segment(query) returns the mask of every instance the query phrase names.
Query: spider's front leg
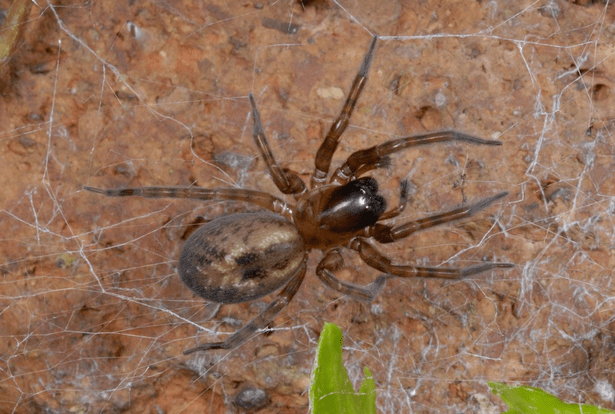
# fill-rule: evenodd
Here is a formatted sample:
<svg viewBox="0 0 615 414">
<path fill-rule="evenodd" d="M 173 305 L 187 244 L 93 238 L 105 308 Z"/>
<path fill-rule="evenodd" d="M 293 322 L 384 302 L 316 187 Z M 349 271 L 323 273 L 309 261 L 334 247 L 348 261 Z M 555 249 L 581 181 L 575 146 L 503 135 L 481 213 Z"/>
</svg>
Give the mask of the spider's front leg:
<svg viewBox="0 0 615 414">
<path fill-rule="evenodd" d="M 401 180 L 400 183 L 400 198 L 398 206 L 395 208 L 382 214 L 378 219 L 378 221 L 382 221 L 391 219 L 396 217 L 404 211 L 407 205 L 409 198 L 409 182 L 406 180 Z"/>
<path fill-rule="evenodd" d="M 359 252 L 361 257 L 369 266 L 386 273 L 391 276 L 402 277 L 422 277 L 431 278 L 460 279 L 496 268 L 511 268 L 516 265 L 509 263 L 500 263 L 488 262 L 464 268 L 450 268 L 428 267 L 397 264 L 393 263 L 389 258 L 380 253 L 377 249 L 364 239 L 360 238 L 356 238 L 351 241 L 350 248 Z"/>
<path fill-rule="evenodd" d="M 312 189 L 324 184 L 328 174 L 332 158 L 340 140 L 341 136 L 348 126 L 349 121 L 358 99 L 367 81 L 368 74 L 377 40 L 377 36 L 373 36 L 372 40 L 358 72 L 354 80 L 350 91 L 340 114 L 336 120 L 332 125 L 324 140 L 318 150 L 315 159 L 315 169 L 312 175 L 311 183 Z"/>
<path fill-rule="evenodd" d="M 367 264 L 376 269 L 394 276 L 403 277 L 425 277 L 455 279 L 459 279 L 496 268 L 510 268 L 516 265 L 509 263 L 483 263 L 465 268 L 438 268 L 396 264 L 382 254 L 362 237 L 357 237 L 350 242 L 349 248 L 356 250 Z M 508 194 L 506 191 L 492 197 L 481 200 L 474 204 L 460 207 L 447 212 L 416 220 L 397 226 L 392 226 L 379 223 L 367 228 L 364 233 L 364 237 L 372 237 L 380 243 L 390 243 L 407 237 L 415 232 L 433 227 L 441 224 L 466 218 L 487 207 Z"/>
<path fill-rule="evenodd" d="M 360 301 L 367 302 L 371 302 L 384 285 L 389 276 L 385 275 L 381 275 L 371 284 L 365 287 L 356 285 L 351 283 L 345 282 L 335 277 L 333 273 L 341 269 L 344 265 L 343 258 L 337 248 L 329 251 L 319 264 L 317 268 L 316 273 L 322 282 L 331 288 Z"/>
<path fill-rule="evenodd" d="M 259 111 L 258 111 L 254 97 L 250 92 L 249 97 L 252 108 L 252 112 L 254 128 L 253 136 L 256 144 L 263 157 L 272 178 L 279 190 L 284 194 L 291 194 L 298 196 L 306 191 L 305 185 L 298 175 L 288 169 L 281 168 L 274 156 L 267 137 L 263 129 Z"/>
<path fill-rule="evenodd" d="M 508 195 L 508 192 L 502 192 L 491 197 L 483 199 L 473 204 L 460 207 L 447 212 L 434 215 L 421 219 L 411 221 L 395 227 L 388 225 L 378 223 L 366 229 L 363 235 L 365 237 L 372 237 L 380 243 L 390 243 L 404 238 L 418 231 L 426 229 L 442 224 L 470 217 L 479 211 L 484 209 L 492 204 Z"/>
<path fill-rule="evenodd" d="M 386 167 L 390 162 L 389 155 L 411 147 L 448 142 L 461 142 L 479 145 L 501 146 L 503 142 L 492 140 L 487 140 L 452 130 L 409 136 L 390 140 L 364 150 L 357 151 L 350 155 L 344 164 L 334 172 L 330 181 L 339 183 L 343 185 L 367 172 L 376 168 Z"/>
<path fill-rule="evenodd" d="M 302 267 L 298 269 L 295 275 L 272 301 L 267 308 L 243 327 L 232 335 L 225 341 L 221 342 L 207 343 L 202 344 L 184 351 L 185 355 L 200 351 L 216 349 L 234 349 L 248 340 L 256 331 L 266 328 L 275 317 L 283 308 L 287 306 L 297 292 L 304 279 L 306 271 L 306 264 L 304 263 Z"/>
</svg>

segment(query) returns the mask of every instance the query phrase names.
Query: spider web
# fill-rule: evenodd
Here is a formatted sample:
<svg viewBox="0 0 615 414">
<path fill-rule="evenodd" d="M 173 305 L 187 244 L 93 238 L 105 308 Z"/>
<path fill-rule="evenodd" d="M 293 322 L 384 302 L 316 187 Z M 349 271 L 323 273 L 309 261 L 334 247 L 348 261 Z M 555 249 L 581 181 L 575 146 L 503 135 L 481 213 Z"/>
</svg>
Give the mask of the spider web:
<svg viewBox="0 0 615 414">
<path fill-rule="evenodd" d="M 0 100 L 3 187 L 0 252 L 0 413 L 77 412 L 241 412 L 264 406 L 261 412 L 306 413 L 310 371 L 322 322 L 334 322 L 345 332 L 345 363 L 355 384 L 361 383 L 364 365 L 375 375 L 379 412 L 497 412 L 505 406 L 488 392 L 487 380 L 538 386 L 567 400 L 615 408 L 613 258 L 615 198 L 614 160 L 615 94 L 615 9 L 607 1 L 463 2 L 437 0 L 411 3 L 398 1 L 220 2 L 214 0 L 124 4 L 119 2 L 44 2 L 34 6 L 23 41 L 11 64 L 12 83 Z M 507 200 L 468 220 L 421 233 L 380 249 L 397 262 L 463 267 L 485 260 L 514 262 L 518 267 L 452 282 L 391 279 L 373 304 L 360 304 L 326 288 L 313 273 L 322 253 L 311 253 L 307 278 L 293 302 L 276 318 L 273 334 L 256 336 L 238 349 L 183 356 L 182 351 L 198 343 L 223 339 L 263 309 L 269 299 L 218 307 L 193 296 L 175 274 L 180 245 L 195 227 L 217 216 L 256 208 L 238 203 L 104 198 L 81 190 L 83 185 L 110 187 L 163 185 L 236 186 L 277 193 L 253 144 L 248 92 L 254 93 L 278 161 L 308 178 L 316 149 L 341 105 L 373 33 L 381 35 L 367 85 L 333 163 L 358 150 L 398 136 L 449 128 L 504 142 L 501 148 L 454 145 L 423 147 L 394 155 L 391 167 L 373 173 L 393 206 L 401 178 L 411 181 L 412 202 L 398 223 L 508 190 Z M 339 278 L 367 285 L 379 275 L 348 252 Z"/>
</svg>

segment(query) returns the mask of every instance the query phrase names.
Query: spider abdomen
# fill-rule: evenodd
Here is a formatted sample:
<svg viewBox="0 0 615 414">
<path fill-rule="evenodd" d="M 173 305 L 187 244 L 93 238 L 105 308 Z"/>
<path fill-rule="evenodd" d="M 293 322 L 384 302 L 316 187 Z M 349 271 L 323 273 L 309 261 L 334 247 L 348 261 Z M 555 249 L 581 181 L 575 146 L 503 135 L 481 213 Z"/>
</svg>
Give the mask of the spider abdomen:
<svg viewBox="0 0 615 414">
<path fill-rule="evenodd" d="M 218 218 L 202 226 L 189 237 L 181 251 L 179 261 L 179 274 L 183 282 L 195 293 L 208 300 L 221 303 L 236 303 L 250 301 L 268 294 L 285 285 L 303 265 L 307 255 L 304 243 L 296 227 L 282 216 L 269 212 L 235 214 Z"/>
</svg>

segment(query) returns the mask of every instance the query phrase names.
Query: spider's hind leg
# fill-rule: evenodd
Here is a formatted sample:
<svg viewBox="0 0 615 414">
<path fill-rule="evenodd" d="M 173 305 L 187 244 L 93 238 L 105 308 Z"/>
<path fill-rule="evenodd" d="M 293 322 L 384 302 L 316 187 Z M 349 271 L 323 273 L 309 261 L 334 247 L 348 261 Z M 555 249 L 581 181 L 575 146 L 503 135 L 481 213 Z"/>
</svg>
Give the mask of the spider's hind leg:
<svg viewBox="0 0 615 414">
<path fill-rule="evenodd" d="M 259 330 L 267 328 L 275 317 L 292 299 L 301 285 L 305 276 L 306 270 L 305 261 L 303 265 L 296 273 L 287 284 L 265 309 L 253 319 L 223 342 L 205 343 L 184 351 L 184 355 L 190 354 L 195 352 L 216 349 L 234 349 L 245 342 Z"/>
</svg>

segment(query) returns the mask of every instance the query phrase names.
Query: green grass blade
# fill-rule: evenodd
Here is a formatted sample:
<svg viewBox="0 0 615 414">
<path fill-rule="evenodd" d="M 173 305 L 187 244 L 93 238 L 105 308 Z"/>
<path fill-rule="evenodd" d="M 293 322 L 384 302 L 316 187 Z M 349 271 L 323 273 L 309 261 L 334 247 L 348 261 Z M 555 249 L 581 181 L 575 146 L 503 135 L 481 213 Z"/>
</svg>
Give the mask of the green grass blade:
<svg viewBox="0 0 615 414">
<path fill-rule="evenodd" d="M 374 380 L 369 370 L 365 368 L 365 378 L 358 393 L 355 392 L 342 361 L 342 331 L 335 325 L 326 322 L 319 340 L 315 364 L 313 371 L 310 392 L 310 405 L 313 414 L 376 414 L 376 397 Z"/>
<path fill-rule="evenodd" d="M 488 382 L 492 392 L 497 395 L 499 395 L 510 408 L 505 414 L 614 414 L 615 412 L 591 405 L 566 403 L 560 400 L 556 397 L 538 388 L 524 386 L 518 387 L 492 382 Z"/>
</svg>

